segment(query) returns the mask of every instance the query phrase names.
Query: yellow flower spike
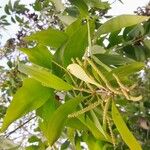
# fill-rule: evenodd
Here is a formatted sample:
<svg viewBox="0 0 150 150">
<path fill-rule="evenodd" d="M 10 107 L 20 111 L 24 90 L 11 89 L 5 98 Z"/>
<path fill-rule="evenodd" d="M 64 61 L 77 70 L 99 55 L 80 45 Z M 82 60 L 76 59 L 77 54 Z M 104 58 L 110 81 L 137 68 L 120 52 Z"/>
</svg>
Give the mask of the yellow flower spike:
<svg viewBox="0 0 150 150">
<path fill-rule="evenodd" d="M 106 126 L 107 114 L 109 107 L 109 105 L 111 100 L 112 99 L 108 98 L 105 103 L 104 109 L 103 112 L 103 126 L 105 127 Z"/>
<path fill-rule="evenodd" d="M 72 113 L 68 115 L 68 118 L 72 118 L 77 117 L 80 115 L 84 114 L 84 113 L 93 109 L 99 105 L 101 104 L 101 100 L 96 101 L 95 103 L 93 103 L 86 107 L 76 112 Z"/>
<path fill-rule="evenodd" d="M 129 89 L 121 83 L 121 82 L 119 78 L 116 74 L 113 74 L 114 77 L 121 88 L 127 91 L 129 91 Z"/>
<path fill-rule="evenodd" d="M 123 93 L 119 91 L 112 87 L 110 83 L 109 83 L 105 77 L 97 67 L 91 60 L 87 58 L 88 63 L 90 64 L 100 77 L 106 85 L 109 90 L 116 94 L 120 95 Z"/>
</svg>

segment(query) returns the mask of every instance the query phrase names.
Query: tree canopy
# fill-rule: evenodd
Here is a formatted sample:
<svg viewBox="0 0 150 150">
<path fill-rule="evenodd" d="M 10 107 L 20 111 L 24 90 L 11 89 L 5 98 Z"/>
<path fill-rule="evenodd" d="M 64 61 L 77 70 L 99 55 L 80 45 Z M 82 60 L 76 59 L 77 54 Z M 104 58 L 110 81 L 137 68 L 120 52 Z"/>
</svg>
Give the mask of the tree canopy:
<svg viewBox="0 0 150 150">
<path fill-rule="evenodd" d="M 82 150 L 80 149 L 99 150 L 114 150 L 125 150 L 129 149 L 134 150 L 148 150 L 150 147 L 150 104 L 149 100 L 150 84 L 150 65 L 149 61 L 150 55 L 150 32 L 149 9 L 150 5 L 138 8 L 134 15 L 125 14 L 117 16 L 111 16 L 107 15 L 108 10 L 111 9 L 111 5 L 107 2 L 96 0 L 68 0 L 64 2 L 60 0 L 37 0 L 29 6 L 21 4 L 20 1 L 16 0 L 13 4 L 10 0 L 4 9 L 6 14 L 0 17 L 1 28 L 5 28 L 13 23 L 18 25 L 19 29 L 15 37 L 8 40 L 2 49 L 1 54 L 1 58 L 7 60 L 7 66 L 1 66 L 1 93 L 0 111 L 1 125 L 0 129 L 2 141 L 8 143 L 2 145 L 2 149 L 7 149 L 9 142 L 9 136 L 25 126 L 31 126 L 35 133 L 31 133 L 27 136 L 28 142 L 24 145 L 9 144 L 14 148 L 32 150 L 37 149 L 44 150 L 49 148 L 62 150 L 69 149 Z M 16 122 L 21 119 L 21 124 L 11 131 L 9 127 Z M 33 128 L 31 120 L 37 123 Z"/>
</svg>

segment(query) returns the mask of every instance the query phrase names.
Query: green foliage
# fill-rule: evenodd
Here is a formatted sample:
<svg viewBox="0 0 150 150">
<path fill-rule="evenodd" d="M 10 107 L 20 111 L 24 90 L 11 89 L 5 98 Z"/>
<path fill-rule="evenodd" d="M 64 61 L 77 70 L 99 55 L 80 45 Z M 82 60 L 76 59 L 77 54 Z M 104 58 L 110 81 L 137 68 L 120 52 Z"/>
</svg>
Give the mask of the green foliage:
<svg viewBox="0 0 150 150">
<path fill-rule="evenodd" d="M 126 144 L 128 145 L 130 149 L 135 149 L 140 150 L 142 149 L 140 145 L 131 133 L 124 122 L 120 114 L 119 113 L 119 112 L 116 107 L 114 101 L 112 104 L 112 117 L 115 124 L 118 130 Z"/>
<path fill-rule="evenodd" d="M 69 4 L 63 5 L 60 0 L 55 1 L 51 0 L 49 4 L 48 0 L 43 2 L 36 1 L 33 6 L 35 10 L 40 12 L 48 6 L 54 9 L 51 16 L 56 17 L 58 22 L 51 25 L 51 27 L 34 33 L 21 39 L 24 44 L 18 45 L 20 50 L 28 56 L 28 64 L 19 63 L 17 67 L 21 73 L 25 74 L 27 79 L 23 79 L 23 85 L 15 94 L 8 108 L 2 125 L 1 132 L 5 131 L 11 123 L 20 118 L 31 111 L 36 110 L 36 114 L 39 118 L 39 129 L 43 134 L 46 141 L 42 141 L 38 138 L 33 137 L 28 140 L 32 143 L 36 142 L 40 145 L 26 147 L 30 149 L 46 148 L 50 146 L 54 147 L 58 145 L 57 141 L 63 137 L 67 140 L 62 144 L 61 149 L 68 148 L 81 149 L 81 142 L 85 142 L 89 149 L 127 149 L 128 146 L 131 150 L 137 149 L 141 150 L 144 143 L 140 137 L 132 134 L 134 131 L 132 125 L 137 123 L 129 123 L 131 115 L 135 117 L 136 110 L 139 109 L 138 113 L 146 115 L 143 107 L 145 103 L 141 105 L 145 99 L 145 95 L 138 91 L 138 82 L 139 76 L 133 77 L 145 67 L 144 61 L 148 61 L 150 48 L 149 39 L 149 17 L 145 16 L 129 15 L 123 15 L 112 18 L 104 23 L 100 22 L 102 16 L 106 13 L 110 6 L 107 2 L 102 2 L 98 0 L 80 0 L 69 0 Z M 13 6 L 10 1 L 4 9 L 9 16 L 14 10 L 14 6 L 18 8 L 18 14 L 20 14 L 20 8 L 25 8 L 16 1 Z M 71 22 L 59 22 L 63 16 L 72 18 Z M 22 20 L 16 15 L 15 20 L 12 18 L 13 22 L 17 21 L 21 23 Z M 58 25 L 58 29 L 51 28 Z M 119 113 L 120 108 L 125 111 Z M 5 19 L 5 16 L 1 16 L 2 20 Z M 149 126 L 144 127 L 149 131 Z M 121 136 L 122 138 L 116 139 Z"/>
<path fill-rule="evenodd" d="M 114 32 L 119 30 L 123 28 L 123 27 L 127 27 L 138 24 L 148 19 L 149 19 L 149 17 L 143 16 L 127 15 L 123 15 L 116 17 L 108 21 L 101 26 L 99 28 L 96 34 L 96 37 L 101 36 L 99 35 L 107 33 L 111 32 Z"/>
<path fill-rule="evenodd" d="M 51 29 L 47 29 L 49 30 L 44 30 L 40 32 L 36 32 L 36 33 L 31 35 L 27 37 L 24 38 L 27 40 L 34 40 L 38 42 L 39 42 L 39 44 L 46 46 L 50 46 L 54 48 L 59 48 L 62 44 L 66 42 L 67 38 L 67 36 L 64 32 L 57 30 Z"/>
<path fill-rule="evenodd" d="M 18 90 L 13 99 L 7 111 L 6 115 L 4 119 L 4 123 L 1 129 L 1 132 L 5 130 L 9 125 L 17 119 L 30 112 L 38 108 L 44 104 L 48 99 L 50 96 L 51 92 L 49 88 L 44 87 L 38 82 L 32 79 L 25 79 L 23 83 L 23 86 Z"/>
<path fill-rule="evenodd" d="M 49 119 L 47 128 L 46 132 L 46 135 L 48 139 L 50 145 L 53 145 L 54 143 L 58 138 L 59 137 L 64 126 L 64 124 L 67 119 L 68 114 L 72 113 L 76 108 L 79 103 L 80 103 L 82 99 L 83 98 L 79 96 L 74 98 L 73 98 L 65 103 L 65 104 L 62 105 L 57 109 L 56 110 L 52 115 L 50 118 L 50 121 Z"/>
<path fill-rule="evenodd" d="M 40 82 L 45 86 L 56 89 L 57 90 L 65 90 L 65 91 L 73 89 L 73 87 L 69 84 L 65 82 L 61 79 L 51 73 L 50 70 L 47 69 L 34 64 L 31 65 L 33 66 L 29 66 L 21 64 L 19 66 L 19 70 L 24 73 L 31 76 L 32 77 L 36 80 Z"/>
</svg>

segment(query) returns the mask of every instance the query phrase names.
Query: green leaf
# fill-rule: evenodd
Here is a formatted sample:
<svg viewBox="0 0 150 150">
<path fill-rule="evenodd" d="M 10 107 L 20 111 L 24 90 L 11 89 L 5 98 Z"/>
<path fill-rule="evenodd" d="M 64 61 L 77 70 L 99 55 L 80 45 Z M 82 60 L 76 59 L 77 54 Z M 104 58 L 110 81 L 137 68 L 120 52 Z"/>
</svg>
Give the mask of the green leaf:
<svg viewBox="0 0 150 150">
<path fill-rule="evenodd" d="M 4 9 L 6 14 L 10 15 L 10 11 L 8 5 L 7 6 L 6 4 Z"/>
<path fill-rule="evenodd" d="M 144 39 L 144 46 L 146 47 L 145 51 L 146 53 L 146 55 L 149 59 L 150 55 L 150 40 L 146 39 L 145 41 Z"/>
<path fill-rule="evenodd" d="M 114 73 L 118 75 L 120 77 L 125 77 L 137 72 L 143 69 L 144 65 L 145 67 L 144 63 L 140 62 L 136 62 L 123 66 L 117 68 L 112 70 L 110 73 L 113 74 Z"/>
<path fill-rule="evenodd" d="M 101 9 L 101 10 L 110 8 L 110 4 L 107 2 L 103 2 L 99 0 L 84 0 L 86 4 L 90 7 L 95 7 L 93 8 Z"/>
<path fill-rule="evenodd" d="M 39 125 L 40 128 L 44 134 L 45 135 L 47 135 L 47 130 L 48 122 L 51 117 L 55 111 L 56 109 L 54 93 L 54 91 L 50 96 L 48 100 L 47 99 L 46 103 L 36 110 L 36 114 L 42 118 L 43 120 Z"/>
<path fill-rule="evenodd" d="M 103 146 L 101 142 L 102 141 L 97 140 L 91 135 L 89 136 L 88 136 L 86 140 L 85 140 L 88 146 L 89 150 L 103 150 Z"/>
<path fill-rule="evenodd" d="M 147 59 L 145 59 L 146 57 L 145 52 L 143 46 L 134 46 L 134 50 L 137 61 L 139 61 L 143 62 Z"/>
<path fill-rule="evenodd" d="M 14 96 L 12 101 L 9 106 L 7 110 L 1 130 L 1 132 L 5 131 L 10 124 L 16 120 L 29 112 L 30 112 L 38 108 L 44 104 L 47 101 L 51 94 L 51 90 L 48 88 L 43 86 L 38 82 L 32 79 L 28 78 L 23 81 L 23 85 L 17 92 Z"/>
<path fill-rule="evenodd" d="M 119 16 L 118 16 L 107 21 L 102 25 L 101 25 L 96 33 L 95 38 L 97 38 L 101 35 L 106 33 L 113 32 L 117 31 L 125 27 L 127 27 L 138 24 L 149 19 L 150 18 L 145 16 L 129 15 L 121 15 Z"/>
<path fill-rule="evenodd" d="M 78 19 L 68 26 L 65 31 L 66 31 L 66 34 L 70 37 L 75 33 L 78 27 L 82 25 L 82 19 L 78 18 L 80 19 Z"/>
<path fill-rule="evenodd" d="M 81 24 L 76 30 L 76 32 L 73 32 L 75 33 L 71 36 L 66 44 L 66 46 L 64 50 L 63 61 L 64 62 L 64 66 L 66 66 L 70 64 L 71 62 L 71 58 L 75 58 L 77 57 L 81 59 L 83 56 L 85 52 L 85 50 L 87 46 L 88 41 L 87 36 L 87 24 Z"/>
<path fill-rule="evenodd" d="M 142 149 L 139 143 L 135 138 L 131 132 L 129 130 L 125 123 L 116 107 L 114 101 L 112 104 L 112 118 L 122 138 L 127 145 L 128 145 L 131 150 L 142 150 Z"/>
<path fill-rule="evenodd" d="M 31 49 L 29 48 L 20 48 L 18 49 L 24 52 L 24 53 L 28 55 L 29 60 L 34 63 L 43 67 L 50 68 L 51 70 L 51 65 L 52 65 L 51 63 L 52 55 L 48 49 L 46 49 L 48 48 L 42 45 L 37 45 L 37 46 Z"/>
<path fill-rule="evenodd" d="M 88 117 L 83 118 L 85 117 L 83 115 L 77 118 L 88 128 L 95 138 L 99 140 L 111 142 L 111 140 L 110 136 L 106 133 L 104 134 L 108 137 L 105 138 L 105 137 L 101 131 L 96 127 L 92 120 Z"/>
<path fill-rule="evenodd" d="M 36 112 L 37 112 L 37 116 L 38 115 L 43 119 L 46 124 L 47 124 L 49 119 L 56 109 L 56 107 L 54 101 L 55 101 L 54 96 L 51 96 L 55 94 L 51 94 L 49 100 L 45 101 L 47 102 L 39 108 L 38 108 Z"/>
<path fill-rule="evenodd" d="M 86 4 L 83 0 L 69 0 L 71 3 L 72 4 L 76 6 L 78 8 L 81 15 L 82 16 L 86 17 L 87 15 L 88 17 L 88 8 Z"/>
<path fill-rule="evenodd" d="M 127 57 L 123 57 L 119 55 L 107 54 L 95 54 L 96 57 L 105 64 L 108 65 L 122 65 L 133 62 L 135 61 Z"/>
<path fill-rule="evenodd" d="M 65 91 L 73 89 L 73 86 L 72 86 L 56 76 L 51 73 L 50 70 L 47 69 L 34 64 L 31 65 L 33 66 L 29 66 L 22 64 L 19 65 L 19 70 L 24 73 L 30 76 L 36 80 L 40 82 L 45 86 L 58 90 L 63 90 Z"/>
<path fill-rule="evenodd" d="M 66 123 L 66 126 L 74 129 L 83 130 L 88 130 L 88 129 L 79 119 L 75 118 L 69 118 L 68 120 L 67 118 L 65 125 Z"/>
<path fill-rule="evenodd" d="M 63 104 L 59 107 L 58 108 L 54 113 L 50 119 L 48 123 L 47 133 L 48 133 L 47 137 L 50 145 L 53 145 L 54 143 L 59 137 L 63 128 L 64 128 L 65 122 L 66 121 L 68 117 L 67 117 L 70 113 L 74 112 L 78 104 L 81 102 L 82 98 L 83 97 L 78 96 L 74 98 L 73 98 L 70 100 L 69 100 Z"/>
<path fill-rule="evenodd" d="M 50 46 L 54 48 L 58 48 L 67 41 L 67 36 L 64 32 L 57 30 L 49 28 L 50 29 L 40 31 L 33 34 L 24 38 L 27 40 L 34 40 L 41 44 L 45 45 L 46 46 Z"/>
</svg>

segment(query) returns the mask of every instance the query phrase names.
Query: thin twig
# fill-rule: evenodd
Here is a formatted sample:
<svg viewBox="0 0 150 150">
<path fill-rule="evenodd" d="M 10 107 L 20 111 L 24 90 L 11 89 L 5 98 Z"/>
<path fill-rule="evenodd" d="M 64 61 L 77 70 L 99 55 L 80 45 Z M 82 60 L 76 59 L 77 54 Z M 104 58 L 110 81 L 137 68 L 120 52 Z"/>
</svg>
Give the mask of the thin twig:
<svg viewBox="0 0 150 150">
<path fill-rule="evenodd" d="M 21 128 L 26 124 L 36 117 L 37 116 L 34 116 L 22 124 L 12 131 L 8 133 L 9 134 L 5 137 L 7 138 L 12 134 L 17 131 L 17 130 Z"/>
</svg>

